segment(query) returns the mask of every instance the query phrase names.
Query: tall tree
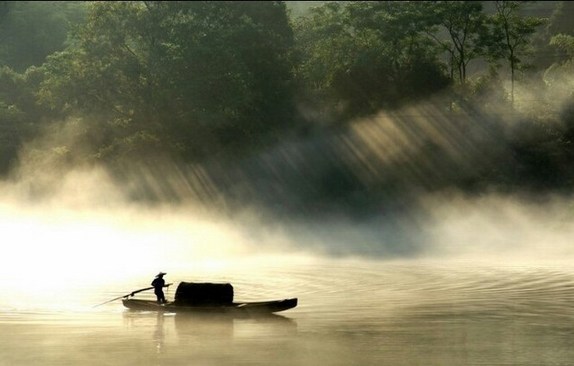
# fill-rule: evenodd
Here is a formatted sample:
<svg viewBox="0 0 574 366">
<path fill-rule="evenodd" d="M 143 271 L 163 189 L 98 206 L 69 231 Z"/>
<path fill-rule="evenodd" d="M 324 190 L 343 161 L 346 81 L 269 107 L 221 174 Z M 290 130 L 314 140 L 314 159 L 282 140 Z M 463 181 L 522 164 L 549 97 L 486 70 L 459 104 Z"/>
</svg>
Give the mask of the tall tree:
<svg viewBox="0 0 574 366">
<path fill-rule="evenodd" d="M 434 26 L 427 32 L 443 49 L 448 54 L 451 78 L 457 78 L 461 84 L 465 84 L 467 77 L 467 67 L 470 62 L 484 55 L 485 51 L 484 37 L 487 30 L 485 22 L 487 18 L 483 12 L 483 7 L 480 1 L 438 1 L 434 2 L 425 2 L 420 6 L 424 6 L 428 14 L 426 18 L 426 22 Z"/>
<path fill-rule="evenodd" d="M 522 1 L 496 1 L 496 13 L 493 18 L 495 26 L 495 31 L 501 35 L 501 54 L 508 62 L 511 78 L 511 102 L 514 106 L 516 72 L 520 69 L 523 64 L 522 59 L 528 52 L 531 49 L 530 44 L 530 38 L 539 26 L 544 24 L 544 20 L 540 18 L 530 17 L 525 17 L 520 14 L 520 9 L 524 2 Z"/>
</svg>

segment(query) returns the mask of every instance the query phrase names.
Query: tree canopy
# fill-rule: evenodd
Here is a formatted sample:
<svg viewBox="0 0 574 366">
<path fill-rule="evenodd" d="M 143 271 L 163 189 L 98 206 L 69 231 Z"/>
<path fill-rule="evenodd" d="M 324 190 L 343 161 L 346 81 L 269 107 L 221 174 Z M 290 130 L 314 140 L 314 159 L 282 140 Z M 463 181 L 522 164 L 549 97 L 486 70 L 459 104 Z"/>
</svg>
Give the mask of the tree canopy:
<svg viewBox="0 0 574 366">
<path fill-rule="evenodd" d="M 288 2 L 132 1 L 122 2 L 0 2 L 0 106 L 1 172 L 6 173 L 16 164 L 23 144 L 68 120 L 74 128 L 75 143 L 59 142 L 36 153 L 119 166 L 124 163 L 167 157 L 190 165 L 215 160 L 236 161 L 275 146 L 288 138 L 306 137 L 308 133 L 351 128 L 353 119 L 372 116 L 382 111 L 394 111 L 442 94 L 448 102 L 441 105 L 455 121 L 462 107 L 484 114 L 495 98 L 498 109 L 513 108 L 503 95 L 514 95 L 514 87 L 507 91 L 504 82 L 518 83 L 518 74 L 530 60 L 532 47 L 550 32 L 549 46 L 561 52 L 561 59 L 547 70 L 547 66 L 532 71 L 544 88 L 559 84 L 567 91 L 570 84 L 561 78 L 571 66 L 571 41 L 564 13 L 566 3 L 557 8 L 549 22 L 525 12 L 531 2 L 505 1 L 490 3 L 475 1 L 405 1 L 317 2 L 298 7 Z M 566 132 L 549 128 L 545 145 L 559 146 Z M 520 155 L 530 148 L 507 141 Z M 331 175 L 355 182 L 347 173 L 335 172 Z"/>
<path fill-rule="evenodd" d="M 102 141 L 101 154 L 118 153 L 123 149 L 148 150 L 153 147 L 181 152 L 184 157 L 191 158 L 217 153 L 221 146 L 257 144 L 264 134 L 277 129 L 292 118 L 289 84 L 291 67 L 289 53 L 293 40 L 283 3 L 274 2 L 257 3 L 169 2 L 97 2 L 92 5 L 86 25 L 75 32 L 73 46 L 50 57 L 45 67 L 47 76 L 39 93 L 43 101 L 63 111 L 70 107 L 99 121 L 97 128 L 115 131 Z M 137 140 L 142 146 L 133 146 Z"/>
</svg>

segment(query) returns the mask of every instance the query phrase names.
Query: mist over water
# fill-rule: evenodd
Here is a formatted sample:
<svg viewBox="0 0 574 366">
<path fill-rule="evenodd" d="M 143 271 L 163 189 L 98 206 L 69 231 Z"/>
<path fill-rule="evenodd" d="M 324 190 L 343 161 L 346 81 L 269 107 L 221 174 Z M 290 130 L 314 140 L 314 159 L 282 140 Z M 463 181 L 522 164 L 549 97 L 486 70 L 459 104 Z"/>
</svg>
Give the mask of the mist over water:
<svg viewBox="0 0 574 366">
<path fill-rule="evenodd" d="M 254 273 L 271 265 L 287 269 L 325 261 L 342 261 L 355 260 L 359 263 L 380 263 L 381 268 L 394 263 L 405 263 L 415 267 L 427 263 L 454 265 L 458 263 L 473 263 L 490 266 L 569 266 L 573 250 L 569 242 L 574 229 L 572 222 L 572 207 L 568 199 L 560 196 L 548 196 L 535 201 L 517 196 L 495 194 L 472 196 L 455 193 L 430 194 L 419 198 L 417 209 L 400 214 L 371 216 L 360 221 L 343 217 L 328 217 L 317 219 L 270 220 L 255 209 L 243 211 L 234 216 L 191 205 L 147 205 L 129 202 L 102 171 L 74 172 L 63 178 L 62 190 L 46 200 L 34 203 L 26 198 L 21 185 L 5 185 L 0 214 L 5 243 L 0 269 L 5 287 L 13 295 L 3 301 L 5 306 L 63 306 L 71 298 L 87 305 L 87 299 L 78 298 L 78 292 L 94 301 L 92 289 L 106 292 L 105 287 L 112 283 L 124 284 L 114 291 L 129 291 L 146 285 L 150 276 L 159 271 L 166 271 L 180 276 L 176 279 L 199 278 L 209 282 L 211 276 L 225 278 L 225 274 Z"/>
<path fill-rule="evenodd" d="M 175 160 L 142 161 L 118 168 L 81 164 L 72 160 L 67 163 L 48 154 L 41 160 L 37 151 L 55 140 L 61 145 L 72 144 L 77 123 L 67 122 L 60 137 L 52 131 L 29 143 L 21 153 L 21 164 L 2 185 L 0 212 L 8 254 L 2 260 L 3 278 L 25 280 L 29 285 L 52 281 L 44 273 L 66 278 L 72 275 L 76 283 L 104 283 L 113 278 L 137 276 L 170 269 L 220 267 L 270 256 L 277 258 L 357 258 L 386 261 L 452 261 L 565 262 L 573 255 L 568 241 L 573 231 L 571 198 L 567 194 L 472 188 L 478 176 L 495 169 L 513 170 L 512 160 L 499 161 L 506 148 L 502 135 L 510 125 L 503 114 L 481 112 L 469 106 L 455 114 L 447 108 L 444 99 L 439 98 L 354 122 L 345 128 L 335 128 L 327 133 L 291 138 L 259 153 L 227 162 L 213 159 L 202 164 L 184 164 Z"/>
<path fill-rule="evenodd" d="M 241 364 L 372 365 L 518 364 L 523 365 L 565 364 L 573 357 L 569 341 L 574 330 L 569 324 L 574 275 L 570 240 L 574 230 L 571 197 L 563 193 L 502 190 L 477 187 L 475 178 L 495 167 L 512 169 L 511 160 L 497 161 L 506 148 L 496 131 L 498 118 L 467 110 L 461 118 L 450 118 L 440 104 L 424 104 L 362 120 L 326 134 L 297 137 L 256 154 L 229 162 L 213 160 L 198 165 L 166 160 L 134 164 L 117 169 L 39 159 L 33 152 L 43 141 L 32 143 L 21 153 L 21 165 L 0 189 L 0 223 L 4 239 L 0 267 L 0 329 L 4 335 L 0 348 L 9 365 L 29 365 L 41 360 L 44 365 L 132 365 L 189 364 L 190 360 L 217 365 Z M 232 282 L 237 300 L 254 301 L 298 297 L 299 307 L 268 319 L 237 319 L 128 312 L 117 302 L 93 306 L 146 286 L 158 271 L 168 272 L 167 281 Z M 153 300 L 153 294 L 143 292 L 138 297 Z M 173 299 L 174 287 L 166 293 Z"/>
</svg>

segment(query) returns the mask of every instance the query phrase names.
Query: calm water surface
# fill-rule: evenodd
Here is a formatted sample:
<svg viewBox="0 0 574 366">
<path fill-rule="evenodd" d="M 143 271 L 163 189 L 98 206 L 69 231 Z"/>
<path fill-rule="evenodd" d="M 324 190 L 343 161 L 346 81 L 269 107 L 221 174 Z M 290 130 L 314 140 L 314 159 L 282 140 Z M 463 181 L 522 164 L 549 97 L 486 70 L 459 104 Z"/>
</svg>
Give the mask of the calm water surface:
<svg viewBox="0 0 574 366">
<path fill-rule="evenodd" d="M 82 296 L 66 298 L 65 307 L 55 298 L 44 297 L 34 305 L 4 298 L 0 302 L 0 365 L 570 365 L 574 359 L 574 270 L 568 267 L 536 266 L 500 266 L 463 263 L 397 263 L 336 260 L 323 260 L 315 263 L 284 265 L 269 263 L 255 267 L 223 271 L 202 281 L 225 281 L 234 284 L 236 300 L 261 300 L 299 297 L 299 306 L 273 317 L 243 319 L 226 317 L 161 314 L 126 311 L 118 301 L 96 307 L 91 306 L 147 285 L 148 278 L 106 289 L 98 288 L 83 289 Z M 195 273 L 168 273 L 168 281 L 198 280 Z M 153 295 L 142 293 L 140 299 Z M 173 289 L 166 296 L 173 296 Z M 49 306 L 58 303 L 60 307 Z"/>
</svg>

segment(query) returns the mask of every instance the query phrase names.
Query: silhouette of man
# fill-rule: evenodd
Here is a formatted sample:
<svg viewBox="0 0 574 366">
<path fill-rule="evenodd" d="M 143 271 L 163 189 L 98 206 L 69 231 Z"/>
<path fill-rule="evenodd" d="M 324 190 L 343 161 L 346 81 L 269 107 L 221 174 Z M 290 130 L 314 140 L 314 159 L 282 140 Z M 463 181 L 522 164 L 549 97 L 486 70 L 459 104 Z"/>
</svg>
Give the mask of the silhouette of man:
<svg viewBox="0 0 574 366">
<path fill-rule="evenodd" d="M 160 272 L 155 278 L 150 285 L 154 287 L 154 292 L 157 298 L 157 302 L 160 303 L 166 303 L 166 300 L 163 291 L 163 287 L 167 287 L 170 285 L 165 285 L 165 281 L 162 277 L 167 273 Z"/>
</svg>

